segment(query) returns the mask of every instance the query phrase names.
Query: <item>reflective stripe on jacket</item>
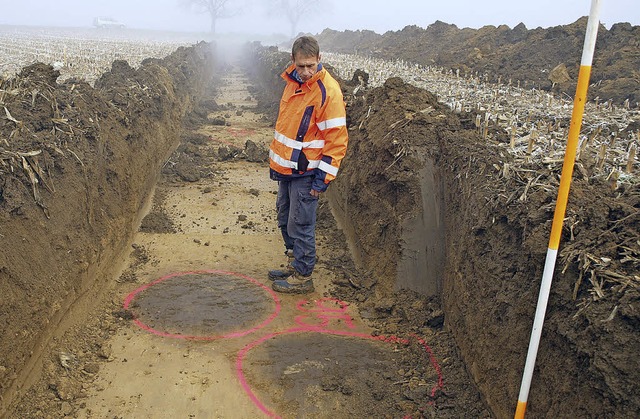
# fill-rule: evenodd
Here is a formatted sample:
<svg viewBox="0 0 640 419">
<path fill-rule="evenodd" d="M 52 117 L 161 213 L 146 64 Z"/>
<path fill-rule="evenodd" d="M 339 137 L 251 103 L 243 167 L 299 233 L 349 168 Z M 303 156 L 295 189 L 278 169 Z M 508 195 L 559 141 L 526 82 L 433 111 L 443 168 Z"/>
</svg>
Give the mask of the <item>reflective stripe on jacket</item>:
<svg viewBox="0 0 640 419">
<path fill-rule="evenodd" d="M 319 71 L 305 83 L 300 83 L 291 75 L 295 69 L 295 65 L 291 64 L 282 75 L 286 82 L 280 105 L 279 113 L 275 128 L 274 138 L 271 143 L 269 155 L 272 178 L 282 180 L 292 177 L 315 175 L 313 190 L 324 191 L 331 180 L 335 179 L 341 162 L 346 153 L 348 137 L 344 99 L 339 84 L 319 63 Z"/>
</svg>

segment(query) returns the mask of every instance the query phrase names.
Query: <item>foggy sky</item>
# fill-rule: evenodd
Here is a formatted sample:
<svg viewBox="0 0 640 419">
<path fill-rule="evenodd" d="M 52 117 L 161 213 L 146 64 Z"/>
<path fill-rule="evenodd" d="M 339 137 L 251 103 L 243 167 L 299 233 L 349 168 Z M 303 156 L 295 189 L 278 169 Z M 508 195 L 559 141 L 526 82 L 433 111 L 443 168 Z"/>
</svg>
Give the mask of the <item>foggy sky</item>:
<svg viewBox="0 0 640 419">
<path fill-rule="evenodd" d="M 297 32 L 319 33 L 325 28 L 340 30 L 354 30 L 369 29 L 381 34 L 390 30 L 400 30 L 409 24 L 426 27 L 437 20 L 463 27 L 478 28 L 484 26 L 505 24 L 512 28 L 522 21 L 529 29 L 569 24 L 588 14 L 592 0 L 536 0 L 532 1 L 502 0 L 327 0 L 323 13 L 311 15 L 299 25 Z M 176 0 L 0 0 L 0 25 L 59 26 L 90 27 L 94 16 L 110 16 L 124 23 L 130 28 L 195 32 L 209 31 L 210 21 L 207 15 L 195 13 L 180 7 Z M 244 14 L 233 18 L 218 20 L 217 33 L 258 33 L 262 34 L 289 33 L 287 21 L 280 17 L 266 17 L 261 6 L 266 0 L 245 0 L 253 3 L 245 7 Z M 628 22 L 634 25 L 640 25 L 640 9 L 639 0 L 602 0 L 601 21 L 608 29 L 613 23 Z M 393 9 L 387 8 L 389 3 L 393 4 Z M 242 4 L 243 0 L 238 0 L 235 4 Z"/>
</svg>

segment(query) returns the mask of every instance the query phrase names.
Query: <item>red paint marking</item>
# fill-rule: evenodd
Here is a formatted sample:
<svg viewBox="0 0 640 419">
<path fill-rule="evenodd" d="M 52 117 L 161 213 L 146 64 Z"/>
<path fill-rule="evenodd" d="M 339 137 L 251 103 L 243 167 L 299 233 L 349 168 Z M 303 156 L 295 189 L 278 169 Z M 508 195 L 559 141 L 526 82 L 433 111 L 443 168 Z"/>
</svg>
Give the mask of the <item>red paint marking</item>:
<svg viewBox="0 0 640 419">
<path fill-rule="evenodd" d="M 428 345 L 425 340 L 414 334 L 409 336 L 413 336 L 424 348 L 429 355 L 430 360 L 437 374 L 438 380 L 437 384 L 432 388 L 431 397 L 434 398 L 437 390 L 444 387 L 443 381 L 443 377 L 441 369 L 434 355 L 432 349 Z"/>
<path fill-rule="evenodd" d="M 242 364 L 247 352 L 254 347 L 263 342 L 271 338 L 286 332 L 275 332 L 262 337 L 246 345 L 238 354 L 236 360 L 236 372 L 241 385 L 255 406 L 270 417 L 280 417 L 268 409 L 251 390 L 250 386 L 247 382 L 242 369 Z"/>
<path fill-rule="evenodd" d="M 347 303 L 334 299 L 325 298 L 315 301 L 315 308 L 306 308 L 310 303 L 306 300 L 302 300 L 296 305 L 297 309 L 305 312 L 314 313 L 321 321 L 319 325 L 306 324 L 301 319 L 309 316 L 305 315 L 296 317 L 296 322 L 301 326 L 282 331 L 269 334 L 253 341 L 240 350 L 236 359 L 236 372 L 241 385 L 257 408 L 270 417 L 279 418 L 277 414 L 269 409 L 252 391 L 244 375 L 243 368 L 244 359 L 250 350 L 270 339 L 287 333 L 306 332 L 312 332 L 360 338 L 404 345 L 409 345 L 410 339 L 400 338 L 394 335 L 390 336 L 372 336 L 368 334 L 349 331 L 344 331 L 329 329 L 325 327 L 329 319 L 334 319 L 338 318 L 344 320 L 348 317 L 347 327 L 353 327 L 351 316 L 346 313 Z M 414 334 L 409 335 L 418 341 L 429 355 L 430 361 L 437 374 L 438 379 L 431 392 L 433 398 L 437 390 L 443 388 L 443 379 L 441 369 L 432 350 L 425 340 Z M 325 306 L 325 302 L 335 302 L 340 308 L 336 309 Z M 336 312 L 343 314 L 335 317 Z"/>
<path fill-rule="evenodd" d="M 162 337 L 192 340 L 208 341 L 225 338 L 231 338 L 244 336 L 262 328 L 275 319 L 279 313 L 281 308 L 281 303 L 276 293 L 271 289 L 254 279 L 248 276 L 234 272 L 218 270 L 197 270 L 192 271 L 173 273 L 160 278 L 150 283 L 144 285 L 133 291 L 125 298 L 124 305 L 124 309 L 128 310 L 131 303 L 136 296 L 142 292 L 155 285 L 168 279 L 180 276 L 206 274 L 220 274 L 233 276 L 245 279 L 259 286 L 269 293 L 275 304 L 275 309 L 267 319 L 260 324 L 250 329 L 217 336 L 204 336 L 194 335 L 174 334 L 157 330 L 137 319 L 134 319 L 134 323 L 144 330 Z"/>
<path fill-rule="evenodd" d="M 237 138 L 238 137 L 244 137 L 249 136 L 255 134 L 255 130 L 251 129 L 234 128 L 228 127 L 224 129 L 231 135 Z"/>
<path fill-rule="evenodd" d="M 330 321 L 343 321 L 349 329 L 355 328 L 352 317 L 347 312 L 348 303 L 332 298 L 323 298 L 314 301 L 315 307 L 307 308 L 311 303 L 306 300 L 300 300 L 296 306 L 298 310 L 308 313 L 303 315 L 296 316 L 294 320 L 299 326 L 313 328 L 327 328 Z M 334 303 L 333 307 L 324 305 L 326 303 Z M 319 320 L 319 324 L 313 323 L 313 320 Z M 336 304 L 340 308 L 335 308 Z M 310 318 L 312 322 L 308 322 Z"/>
<path fill-rule="evenodd" d="M 312 303 L 306 300 L 302 300 L 297 303 L 296 306 L 297 309 L 304 312 L 324 312 L 328 311 L 333 312 L 346 312 L 348 307 L 348 303 L 334 298 L 322 298 L 314 301 L 316 308 L 305 308 Z M 324 305 L 328 302 L 332 302 L 338 305 L 340 308 L 335 308 Z"/>
<path fill-rule="evenodd" d="M 211 136 L 209 136 L 209 140 L 213 142 L 215 142 L 223 144 L 230 146 L 234 146 L 234 147 L 236 146 L 232 143 L 223 139 L 215 138 Z"/>
<path fill-rule="evenodd" d="M 315 324 L 309 322 L 309 319 L 315 320 L 309 316 L 303 315 L 299 315 L 301 316 L 296 316 L 294 320 L 299 326 L 311 329 L 314 328 L 324 329 L 328 327 L 330 321 L 344 321 L 346 326 L 350 329 L 355 328 L 350 317 L 338 316 L 330 315 L 320 315 L 315 318 L 319 323 Z"/>
</svg>

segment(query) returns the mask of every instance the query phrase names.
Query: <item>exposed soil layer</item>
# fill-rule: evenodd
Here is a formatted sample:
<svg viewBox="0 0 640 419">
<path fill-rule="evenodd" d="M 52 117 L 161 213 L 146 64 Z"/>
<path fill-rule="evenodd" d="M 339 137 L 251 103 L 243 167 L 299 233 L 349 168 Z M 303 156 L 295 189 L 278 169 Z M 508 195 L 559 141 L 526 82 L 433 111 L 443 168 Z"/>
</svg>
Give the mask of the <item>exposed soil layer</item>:
<svg viewBox="0 0 640 419">
<path fill-rule="evenodd" d="M 160 166 L 179 142 L 181 118 L 194 107 L 200 93 L 206 90 L 211 80 L 212 54 L 210 45 L 200 44 L 190 48 L 181 48 L 163 60 L 147 60 L 136 70 L 123 61 L 118 61 L 98 80 L 93 88 L 83 81 L 71 79 L 61 84 L 55 83 L 59 73 L 49 65 L 35 64 L 24 68 L 16 78 L 1 81 L 3 104 L 7 117 L 0 120 L 0 225 L 0 311 L 2 318 L 0 325 L 0 389 L 3 411 L 17 390 L 29 383 L 30 373 L 40 359 L 42 347 L 48 342 L 59 323 L 67 322 L 73 306 L 88 305 L 108 285 L 104 280 L 116 271 L 143 205 L 156 181 Z"/>
<path fill-rule="evenodd" d="M 189 270 L 216 267 L 248 273 L 269 285 L 264 271 L 283 255 L 274 216 L 275 183 L 267 179 L 266 147 L 273 132 L 266 122 L 247 105 L 246 82 L 236 73 L 218 73 L 223 105 L 216 105 L 212 95 L 193 105 L 184 129 L 173 137 L 182 141 L 168 158 L 164 151 L 156 153 L 157 164 L 140 178 L 155 179 L 162 173 L 148 210 L 135 208 L 128 211 L 146 215 L 139 224 L 140 232 L 132 232 L 138 222 L 118 229 L 120 247 L 134 239 L 130 253 L 112 258 L 113 272 L 102 272 L 96 285 L 102 293 L 86 292 L 92 298 L 81 308 L 77 300 L 65 314 L 66 328 L 34 346 L 42 362 L 38 381 L 25 383 L 3 414 L 19 417 L 255 417 L 260 413 L 243 391 L 231 367 L 242 346 L 256 339 L 255 333 L 243 339 L 212 340 L 208 337 L 250 327 L 268 314 L 273 304 L 264 291 L 223 272 L 193 272 Z M 443 317 L 436 301 L 407 290 L 364 311 L 364 318 L 355 311 L 358 303 L 330 306 L 327 318 L 343 312 L 322 329 L 309 319 L 311 326 L 301 329 L 299 307 L 305 308 L 298 296 L 282 296 L 282 310 L 267 332 L 276 330 L 274 337 L 247 350 L 242 370 L 255 396 L 281 417 L 381 416 L 457 418 L 471 413 L 474 417 L 491 417 L 456 351 L 451 334 L 442 330 Z M 343 232 L 337 228 L 324 196 L 319 213 L 319 261 L 314 276 L 317 290 L 307 304 L 337 300 L 328 296 L 328 289 L 358 281 Z M 190 272 L 169 276 L 147 288 L 160 275 L 178 270 Z M 31 311 L 28 306 L 15 304 L 12 316 Z M 56 196 L 64 191 L 62 177 L 56 179 Z M 135 326 L 140 322 L 158 332 L 152 334 Z M 38 208 L 27 194 L 23 205 Z M 24 350 L 15 342 L 2 340 L 17 350 Z M 288 394 L 288 398 L 273 400 L 273 394 Z M 347 285 L 345 296 L 351 298 L 352 285 Z M 175 339 L 175 335 L 189 336 L 193 339 Z M 295 327 L 283 331 L 288 321 Z M 82 247 L 94 244 L 78 241 Z"/>
<path fill-rule="evenodd" d="M 471 120 L 459 120 L 441 107 L 426 93 L 390 78 L 383 88 L 370 92 L 360 107 L 350 107 L 353 124 L 351 150 L 338 185 L 351 193 L 346 200 L 347 220 L 356 227 L 353 240 L 361 250 L 363 265 L 377 273 L 379 285 L 398 286 L 396 271 L 407 234 L 403 229 L 404 219 L 423 215 L 419 170 L 430 162 L 437 167 L 435 181 L 441 183 L 444 196 L 435 195 L 444 210 L 444 246 L 446 255 L 443 300 L 447 330 L 452 331 L 468 367 L 497 417 L 511 416 L 518 394 L 519 382 L 542 270 L 557 185 L 552 174 L 542 167 L 530 167 L 553 187 L 529 192 L 525 199 L 514 199 L 500 192 L 522 191 L 515 179 L 504 179 L 495 167 L 500 149 L 486 145 L 472 130 Z M 629 252 L 638 256 L 638 213 L 640 193 L 637 183 L 617 191 L 596 179 L 589 181 L 578 176 L 573 186 L 567 226 L 543 337 L 528 411 L 534 416 L 626 417 L 639 409 L 639 399 L 627 389 L 638 387 L 638 267 L 636 256 L 626 257 Z M 610 266 L 600 271 L 588 269 L 587 256 L 605 258 Z M 621 280 L 607 278 L 607 269 L 614 270 Z M 592 275 L 590 286 L 584 275 Z"/>
<path fill-rule="evenodd" d="M 523 23 L 511 28 L 505 25 L 497 26 L 486 26 L 479 29 L 459 28 L 455 25 L 437 21 L 425 28 L 410 25 L 399 31 L 390 31 L 382 35 L 369 31 L 346 31 L 342 32 L 326 29 L 317 36 L 322 48 L 334 52 L 353 53 L 392 60 L 399 59 L 427 66 L 438 66 L 465 74 L 475 74 L 486 75 L 488 81 L 518 84 L 525 87 L 561 92 L 573 97 L 579 69 L 588 18 L 584 17 L 571 24 L 547 28 L 527 29 Z M 588 90 L 589 100 L 599 97 L 601 101 L 611 100 L 618 105 L 629 99 L 630 106 L 639 107 L 640 98 L 640 27 L 624 23 L 616 23 L 609 30 L 601 24 L 598 33 L 591 76 L 592 84 Z"/>
</svg>

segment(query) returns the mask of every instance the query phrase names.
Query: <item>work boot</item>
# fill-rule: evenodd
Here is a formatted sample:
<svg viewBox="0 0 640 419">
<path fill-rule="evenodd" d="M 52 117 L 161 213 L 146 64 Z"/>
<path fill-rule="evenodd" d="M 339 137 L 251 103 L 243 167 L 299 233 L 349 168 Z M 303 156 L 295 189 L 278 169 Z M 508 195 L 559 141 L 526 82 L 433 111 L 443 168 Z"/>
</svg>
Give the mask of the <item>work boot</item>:
<svg viewBox="0 0 640 419">
<path fill-rule="evenodd" d="M 311 275 L 304 276 L 295 270 L 293 274 L 287 278 L 283 279 L 274 280 L 272 287 L 273 290 L 281 293 L 302 294 L 310 293 L 314 291 L 314 287 Z"/>
<path fill-rule="evenodd" d="M 293 251 L 292 249 L 287 249 L 285 253 L 288 259 L 287 264 L 283 269 L 276 269 L 268 271 L 268 278 L 273 281 L 287 278 L 291 276 L 295 271 L 291 264 L 294 260 Z"/>
</svg>

